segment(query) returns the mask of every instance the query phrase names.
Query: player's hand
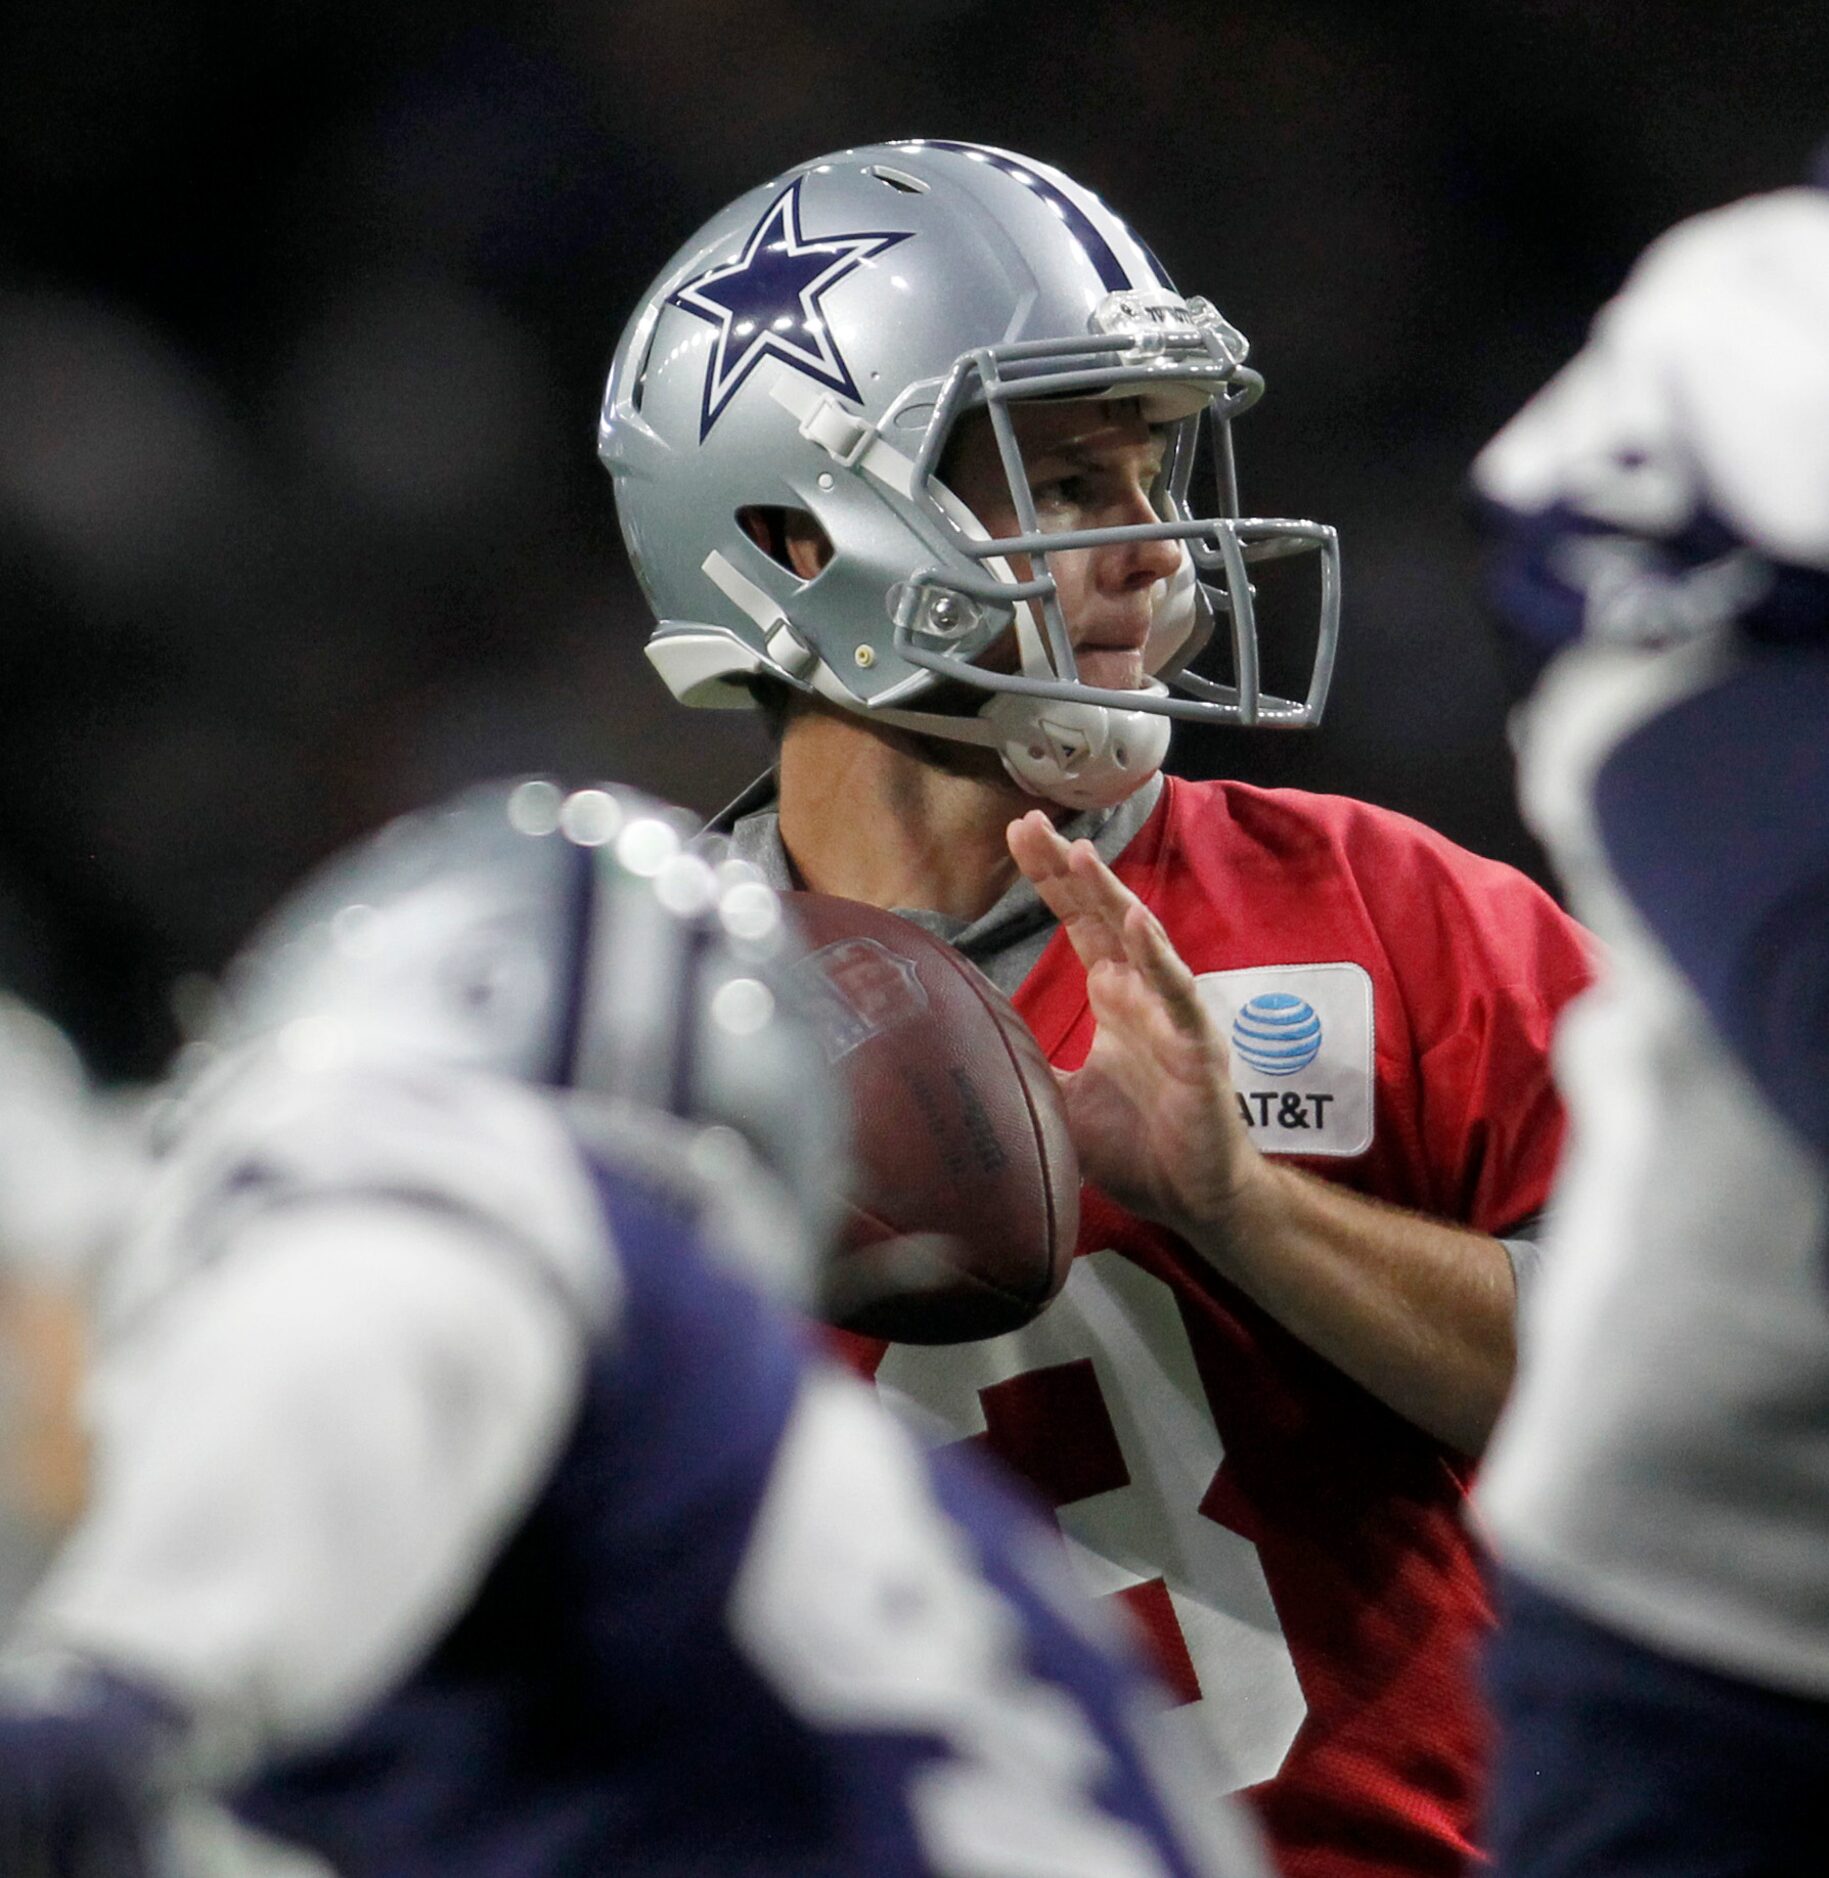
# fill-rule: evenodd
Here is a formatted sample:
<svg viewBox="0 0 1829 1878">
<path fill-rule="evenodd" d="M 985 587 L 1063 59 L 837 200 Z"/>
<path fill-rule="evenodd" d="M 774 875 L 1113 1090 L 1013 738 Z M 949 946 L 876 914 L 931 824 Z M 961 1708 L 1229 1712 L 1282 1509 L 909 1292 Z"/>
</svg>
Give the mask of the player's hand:
<svg viewBox="0 0 1829 1878">
<path fill-rule="evenodd" d="M 1239 1115 L 1223 1039 L 1198 994 L 1194 977 L 1152 912 L 1111 872 L 1087 840 L 1068 844 L 1039 809 L 1010 824 L 1007 841 L 1016 863 L 1063 926 L 1085 969 L 1096 1030 L 1086 1062 L 1075 1072 L 1057 1071 L 1085 1176 L 1128 1208 L 1200 1244 L 1220 1235 L 1242 1192 L 1261 1177 L 1265 1165 Z"/>
<path fill-rule="evenodd" d="M 156 1826 L 149 1770 L 179 1730 L 179 1716 L 164 1701 L 121 1679 L 99 1674 L 66 1691 L 58 1706 L 38 1706 L 19 1698 L 0 1702 L 0 1872 L 39 1878 L 153 1878 Z"/>
</svg>

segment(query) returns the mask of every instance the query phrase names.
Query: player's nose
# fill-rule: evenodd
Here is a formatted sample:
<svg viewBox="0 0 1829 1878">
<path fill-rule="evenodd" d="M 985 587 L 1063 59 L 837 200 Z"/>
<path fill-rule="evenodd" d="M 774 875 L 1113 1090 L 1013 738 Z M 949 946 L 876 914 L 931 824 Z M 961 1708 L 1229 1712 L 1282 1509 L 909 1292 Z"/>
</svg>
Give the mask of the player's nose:
<svg viewBox="0 0 1829 1878">
<path fill-rule="evenodd" d="M 1144 538 L 1111 545 L 1111 569 L 1119 585 L 1125 589 L 1151 586 L 1173 574 L 1178 568 L 1181 550 L 1178 541 L 1162 538 Z M 1148 489 L 1138 482 L 1127 491 L 1119 513 L 1111 517 L 1111 525 L 1129 526 L 1155 523 L 1162 520 L 1151 502 Z"/>
</svg>

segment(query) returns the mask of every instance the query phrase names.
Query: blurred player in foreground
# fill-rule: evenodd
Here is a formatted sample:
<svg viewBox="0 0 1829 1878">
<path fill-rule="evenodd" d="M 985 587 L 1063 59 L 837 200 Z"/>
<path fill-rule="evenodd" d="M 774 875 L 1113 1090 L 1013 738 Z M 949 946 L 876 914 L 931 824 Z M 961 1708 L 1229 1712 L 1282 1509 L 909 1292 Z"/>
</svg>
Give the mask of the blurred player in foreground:
<svg viewBox="0 0 1829 1878">
<path fill-rule="evenodd" d="M 1470 1853 L 1485 1738 L 1470 1661 L 1487 1603 L 1463 1520 L 1463 1488 L 1511 1377 L 1514 1305 L 1562 1132 L 1546 1056 L 1553 1015 L 1588 974 L 1582 936 L 1535 886 L 1395 815 L 1340 799 L 1162 777 L 1172 720 L 1294 729 L 1317 721 L 1333 655 L 1337 601 L 1332 530 L 1240 510 L 1233 432 L 1263 389 L 1241 336 L 1208 301 L 1177 292 L 1147 248 L 1099 197 L 1046 165 L 976 145 L 914 139 L 816 158 L 739 198 L 685 244 L 629 321 L 608 386 L 601 440 L 630 554 L 658 617 L 649 657 L 688 705 L 765 705 L 783 721 L 778 768 L 734 822 L 733 841 L 774 880 L 896 908 L 952 942 L 1010 995 L 1059 1070 L 1087 1187 L 1079 1252 L 1060 1298 L 1023 1330 L 955 1348 L 871 1348 L 878 1387 L 943 1439 L 971 1438 L 1023 1471 L 1056 1509 L 1076 1568 L 1147 1627 L 1181 1703 L 1163 1726 L 1223 1754 L 1230 1785 L 1252 1785 L 1280 1862 L 1300 1878 L 1457 1873 Z M 1285 567 L 1310 605 L 1291 639 L 1313 670 L 1288 698 L 1263 683 L 1257 620 Z"/>
<path fill-rule="evenodd" d="M 1152 1693 L 1107 1647 L 1043 1532 L 968 1465 L 929 1465 L 855 1380 L 809 1361 L 790 1318 L 762 1295 L 813 1302 L 842 1145 L 819 1041 L 770 990 L 783 932 L 777 900 L 747 869 L 684 852 L 679 825 L 636 798 L 526 782 L 396 826 L 293 903 L 241 969 L 233 1001 L 248 1040 L 205 1072 L 104 1304 L 92 1503 L 12 1636 L 0 1728 L 0 1871 L 126 1878 L 152 1856 L 142 1840 L 161 1802 L 204 1786 L 279 1844 L 310 1850 L 344 1878 L 570 1874 L 1184 1878 L 1255 1871 L 1248 1837 L 1205 1805 L 1184 1825 L 1184 1792 L 1141 1739 Z"/>
<path fill-rule="evenodd" d="M 1491 1453 L 1479 1498 L 1503 1558 L 1503 1625 L 1490 1669 L 1504 1739 L 1492 1818 L 1498 1871 L 1509 1878 L 1791 1878 L 1829 1864 L 1829 190 L 1800 187 L 1699 216 L 1656 241 L 1595 323 L 1588 345 L 1486 449 L 1474 472 L 1494 538 L 1495 594 L 1520 654 L 1549 664 L 1519 722 L 1523 802 L 1583 913 L 1610 946 L 1604 981 L 1572 1010 L 1557 1048 L 1575 1126 L 1555 1208 L 1549 1276 L 1528 1320 L 1520 1385 Z"/>
<path fill-rule="evenodd" d="M 75 1050 L 52 1022 L 0 992 L 0 1628 L 4 1625 L 80 1503 L 84 1462 L 76 1405 L 82 1350 L 82 1296 L 100 1257 L 134 1206 L 147 1164 L 141 1106 L 129 1099 L 103 1099 L 91 1088 Z"/>
</svg>

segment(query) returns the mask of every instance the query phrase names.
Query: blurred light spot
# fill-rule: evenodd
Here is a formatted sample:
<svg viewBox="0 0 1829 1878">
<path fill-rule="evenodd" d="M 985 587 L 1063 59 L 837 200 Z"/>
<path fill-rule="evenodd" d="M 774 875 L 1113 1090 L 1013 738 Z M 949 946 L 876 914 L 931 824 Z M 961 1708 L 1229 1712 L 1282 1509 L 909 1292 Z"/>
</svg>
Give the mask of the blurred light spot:
<svg viewBox="0 0 1829 1878">
<path fill-rule="evenodd" d="M 761 881 L 751 880 L 732 886 L 724 894 L 719 907 L 720 921 L 732 936 L 751 941 L 765 938 L 781 926 L 781 912 L 778 900 L 772 889 Z"/>
<path fill-rule="evenodd" d="M 695 918 L 709 909 L 716 897 L 716 880 L 712 869 L 695 854 L 678 854 L 668 861 L 655 876 L 654 889 L 656 897 L 669 911 L 682 918 Z"/>
<path fill-rule="evenodd" d="M 728 980 L 713 996 L 710 1009 L 713 1021 L 727 1033 L 737 1036 L 753 1036 L 767 1026 L 774 1016 L 775 1002 L 772 993 L 758 980 L 746 977 Z"/>
<path fill-rule="evenodd" d="M 576 792 L 564 800 L 559 812 L 559 825 L 569 839 L 581 846 L 596 847 L 613 840 L 622 827 L 625 818 L 622 806 L 611 796 L 602 790 L 588 789 Z"/>
<path fill-rule="evenodd" d="M 654 876 L 679 850 L 679 839 L 674 830 L 665 823 L 653 818 L 645 818 L 632 823 L 617 840 L 616 859 L 632 873 L 645 878 Z"/>
<path fill-rule="evenodd" d="M 507 820 L 520 833 L 536 837 L 548 836 L 560 827 L 564 799 L 562 791 L 554 784 L 543 779 L 530 779 L 518 785 L 511 793 L 507 806 Z"/>
</svg>

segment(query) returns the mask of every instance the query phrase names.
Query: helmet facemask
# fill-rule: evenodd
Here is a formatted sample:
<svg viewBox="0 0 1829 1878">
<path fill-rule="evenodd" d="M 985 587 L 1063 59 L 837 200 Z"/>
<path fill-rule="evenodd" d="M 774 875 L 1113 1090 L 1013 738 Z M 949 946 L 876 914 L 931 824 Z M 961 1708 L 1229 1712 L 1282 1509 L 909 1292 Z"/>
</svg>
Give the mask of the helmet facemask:
<svg viewBox="0 0 1829 1878">
<path fill-rule="evenodd" d="M 1092 336 L 986 348 L 959 361 L 940 397 L 930 432 L 915 465 L 913 497 L 928 502 L 954 535 L 956 559 L 920 570 L 894 595 L 895 648 L 911 664 L 999 692 L 1201 720 L 1300 728 L 1317 721 L 1324 704 L 1337 636 L 1337 569 L 1333 530 L 1311 522 L 1241 518 L 1229 425 L 1263 393 L 1263 378 L 1243 365 L 1245 342 L 1206 302 L 1163 295 L 1117 294 L 1094 316 Z M 1168 421 L 1168 448 L 1151 496 L 1159 520 L 1065 532 L 1048 528 L 1038 514 L 1012 408 L 1029 401 L 1137 399 L 1146 419 Z M 1050 557 L 1145 540 L 1173 540 L 1184 544 L 1184 567 L 1166 582 L 1146 664 L 1152 679 L 1187 690 L 1188 698 L 1100 689 L 1081 680 Z M 1269 696 L 1260 685 L 1252 565 L 1310 551 L 1323 557 L 1322 619 L 1315 667 L 1305 699 Z M 935 472 L 959 418 L 974 407 L 986 413 L 1001 457 L 1017 533 L 993 538 L 971 523 Z M 961 668 L 960 651 L 980 657 L 983 620 L 999 611 L 1015 621 L 1025 652 L 1020 673 Z M 1218 683 L 1189 672 L 1221 616 L 1229 620 L 1234 682 Z M 1210 453 L 1218 504 L 1211 515 L 1195 516 L 1188 495 L 1203 442 Z M 1025 630 L 1018 610 L 1026 602 L 1041 611 L 1039 632 Z M 1019 581 L 1008 565 L 1012 555 L 1031 559 L 1031 578 Z"/>
<path fill-rule="evenodd" d="M 1021 786 L 1075 808 L 1094 808 L 1122 799 L 1161 765 L 1172 719 L 1298 729 L 1318 722 L 1330 682 L 1338 627 L 1337 551 L 1332 530 L 1310 522 L 1241 518 L 1229 426 L 1263 392 L 1262 377 L 1243 365 L 1245 340 L 1206 304 L 1162 295 L 1114 295 L 1091 336 L 983 349 L 960 360 L 934 397 L 933 416 L 907 479 L 906 499 L 942 537 L 944 548 L 889 593 L 893 651 L 907 667 L 989 694 L 969 716 L 917 708 L 924 685 L 909 685 L 867 707 L 877 721 L 995 749 Z M 1039 512 L 1020 411 L 1065 401 L 1118 405 L 1133 401 L 1167 446 L 1149 493 L 1154 520 L 1061 530 Z M 1094 683 L 1082 671 L 1054 557 L 1146 542 L 1175 542 L 1181 554 L 1155 591 L 1140 684 L 1121 688 Z M 1254 566 L 1306 552 L 1321 557 L 1320 623 L 1309 687 L 1301 699 L 1272 694 L 1261 683 Z M 981 414 L 994 442 L 1011 529 L 991 534 L 942 473 L 963 426 Z M 1223 619 L 1230 671 L 1218 679 L 1193 670 Z M 1204 447 L 1216 501 L 1198 514 L 1189 492 Z M 917 385 L 902 404 L 935 389 Z"/>
</svg>

